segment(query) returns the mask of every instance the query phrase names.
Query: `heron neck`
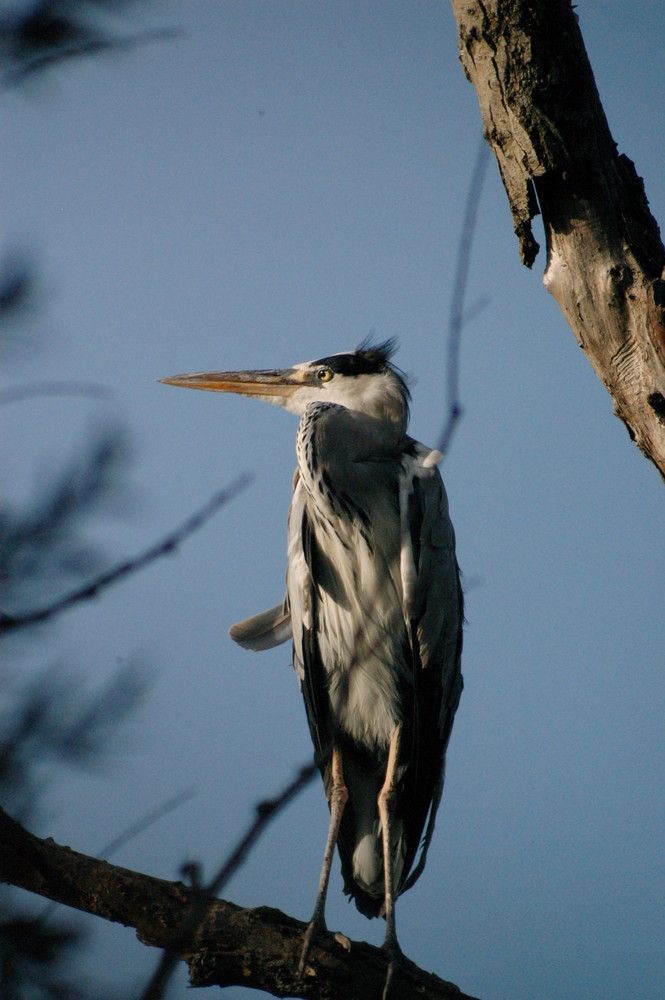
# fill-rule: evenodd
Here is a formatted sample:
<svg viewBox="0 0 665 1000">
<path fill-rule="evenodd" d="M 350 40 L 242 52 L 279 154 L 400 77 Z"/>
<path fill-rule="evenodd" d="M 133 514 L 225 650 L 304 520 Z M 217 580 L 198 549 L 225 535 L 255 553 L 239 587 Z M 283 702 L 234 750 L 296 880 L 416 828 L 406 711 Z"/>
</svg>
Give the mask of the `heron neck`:
<svg viewBox="0 0 665 1000">
<path fill-rule="evenodd" d="M 301 419 L 298 431 L 296 448 L 300 467 L 312 470 L 320 466 L 347 461 L 357 462 L 395 455 L 404 441 L 405 422 L 359 412 L 335 403 L 315 402 L 307 407 Z"/>
</svg>

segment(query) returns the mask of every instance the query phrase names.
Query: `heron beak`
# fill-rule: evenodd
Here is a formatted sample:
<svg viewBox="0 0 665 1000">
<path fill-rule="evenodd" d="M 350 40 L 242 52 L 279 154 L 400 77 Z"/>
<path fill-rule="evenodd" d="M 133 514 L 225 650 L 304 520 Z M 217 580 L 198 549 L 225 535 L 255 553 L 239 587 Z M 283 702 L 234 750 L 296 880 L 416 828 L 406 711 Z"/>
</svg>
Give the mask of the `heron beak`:
<svg viewBox="0 0 665 1000">
<path fill-rule="evenodd" d="M 285 369 L 281 370 L 269 370 L 213 372 L 178 375 L 157 380 L 165 384 L 205 390 L 236 393 L 248 396 L 270 397 L 277 396 L 288 397 L 304 385 L 307 376 L 304 371 L 297 369 Z"/>
</svg>

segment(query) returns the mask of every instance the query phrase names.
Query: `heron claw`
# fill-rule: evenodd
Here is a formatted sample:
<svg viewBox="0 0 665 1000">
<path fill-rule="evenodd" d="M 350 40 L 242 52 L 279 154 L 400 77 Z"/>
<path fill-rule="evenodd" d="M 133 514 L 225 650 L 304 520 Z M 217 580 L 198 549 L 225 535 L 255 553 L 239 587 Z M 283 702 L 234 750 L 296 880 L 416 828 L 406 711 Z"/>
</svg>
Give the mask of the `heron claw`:
<svg viewBox="0 0 665 1000">
<path fill-rule="evenodd" d="M 345 935 L 340 932 L 334 932 L 333 936 L 335 941 L 346 951 L 349 952 L 351 951 L 351 940 Z"/>
</svg>

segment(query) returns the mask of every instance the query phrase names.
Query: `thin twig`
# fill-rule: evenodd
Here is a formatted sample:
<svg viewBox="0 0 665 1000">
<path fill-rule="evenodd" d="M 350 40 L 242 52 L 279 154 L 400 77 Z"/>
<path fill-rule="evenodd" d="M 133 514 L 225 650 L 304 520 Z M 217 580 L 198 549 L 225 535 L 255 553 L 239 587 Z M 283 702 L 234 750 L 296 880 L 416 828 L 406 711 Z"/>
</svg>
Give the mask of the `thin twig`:
<svg viewBox="0 0 665 1000">
<path fill-rule="evenodd" d="M 122 847 L 169 814 L 193 797 L 195 793 L 193 787 L 181 791 L 132 824 L 117 836 L 106 844 L 95 856 L 97 860 L 107 860 Z M 49 901 L 34 922 L 34 927 L 42 927 L 52 916 L 61 904 L 55 901 Z"/>
<path fill-rule="evenodd" d="M 193 788 L 188 788 L 181 791 L 134 823 L 113 839 L 106 844 L 96 856 L 99 859 L 107 860 L 122 847 L 169 814 L 193 797 L 195 793 Z"/>
<path fill-rule="evenodd" d="M 81 38 L 68 45 L 56 46 L 52 50 L 32 56 L 27 55 L 17 69 L 7 70 L 0 79 L 2 89 L 9 90 L 22 84 L 29 78 L 49 68 L 77 58 L 95 56 L 102 53 L 130 51 L 135 48 L 161 41 L 181 37 L 183 33 L 181 29 L 174 27 L 145 32 L 128 38 Z M 20 58 L 14 61 L 20 64 Z"/>
<path fill-rule="evenodd" d="M 459 352 L 462 330 L 469 317 L 464 315 L 464 302 L 470 267 L 470 261 L 473 238 L 475 234 L 480 197 L 489 161 L 489 149 L 483 137 L 476 156 L 465 208 L 464 217 L 457 258 L 457 262 L 450 309 L 447 368 L 447 418 L 437 447 L 443 457 L 447 452 L 456 426 L 463 414 L 463 410 L 459 396 Z"/>
<path fill-rule="evenodd" d="M 69 381 L 46 381 L 7 388 L 0 391 L 0 406 L 14 403 L 37 397 L 64 396 L 79 396 L 95 399 L 111 399 L 113 395 L 110 389 L 103 385 L 95 383 L 67 380 Z"/>
<path fill-rule="evenodd" d="M 301 767 L 295 778 L 276 797 L 257 804 L 255 818 L 212 880 L 201 888 L 194 904 L 182 924 L 169 949 L 165 950 L 156 969 L 141 996 L 140 1000 L 161 1000 L 183 950 L 205 918 L 211 903 L 242 864 L 251 848 L 272 820 L 311 780 L 317 769 L 315 763 Z"/>
<path fill-rule="evenodd" d="M 172 552 L 191 534 L 197 530 L 221 508 L 249 485 L 253 478 L 250 473 L 244 473 L 231 483 L 228 487 L 214 495 L 205 506 L 189 518 L 167 537 L 138 556 L 124 562 L 101 575 L 81 588 L 57 600 L 41 609 L 20 615 L 11 615 L 0 612 L 0 635 L 30 625 L 43 622 L 52 618 L 69 608 L 97 596 L 103 590 L 130 575 L 144 568 L 159 558 Z"/>
</svg>

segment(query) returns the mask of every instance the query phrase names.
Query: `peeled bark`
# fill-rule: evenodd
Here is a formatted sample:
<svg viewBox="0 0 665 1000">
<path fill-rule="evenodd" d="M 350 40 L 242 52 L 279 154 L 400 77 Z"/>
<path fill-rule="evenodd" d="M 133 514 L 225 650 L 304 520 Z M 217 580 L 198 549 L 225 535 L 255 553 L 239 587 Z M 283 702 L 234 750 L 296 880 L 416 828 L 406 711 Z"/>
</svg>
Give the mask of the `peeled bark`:
<svg viewBox="0 0 665 1000">
<path fill-rule="evenodd" d="M 522 261 L 530 268 L 539 250 L 530 224 L 540 209 L 545 231 L 547 258 L 544 282 L 560 307 L 577 340 L 614 400 L 615 413 L 623 420 L 631 437 L 665 477 L 665 252 L 656 221 L 651 216 L 642 183 L 631 160 L 617 151 L 601 104 L 573 6 L 568 0 L 451 0 L 459 31 L 461 62 L 478 95 L 486 140 L 494 152 L 511 208 Z"/>
</svg>

